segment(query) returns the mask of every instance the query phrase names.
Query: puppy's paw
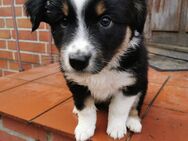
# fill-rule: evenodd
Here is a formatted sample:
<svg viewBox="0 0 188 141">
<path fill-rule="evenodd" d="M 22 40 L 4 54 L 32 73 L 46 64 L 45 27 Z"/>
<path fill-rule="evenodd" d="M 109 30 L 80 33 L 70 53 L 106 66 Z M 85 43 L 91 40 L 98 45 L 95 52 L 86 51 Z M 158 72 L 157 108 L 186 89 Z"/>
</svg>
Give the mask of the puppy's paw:
<svg viewBox="0 0 188 141">
<path fill-rule="evenodd" d="M 129 117 L 126 123 L 126 124 L 130 131 L 137 133 L 140 133 L 142 129 L 142 125 L 140 121 L 139 117 Z"/>
<path fill-rule="evenodd" d="M 75 130 L 75 133 L 76 141 L 86 141 L 87 140 L 94 135 L 95 127 L 96 126 L 88 126 L 90 125 L 87 126 L 79 124 L 78 124 Z"/>
<path fill-rule="evenodd" d="M 108 124 L 107 132 L 109 136 L 115 139 L 119 139 L 123 138 L 126 134 L 127 133 L 127 129 L 125 123 L 126 122 L 113 122 Z"/>
</svg>

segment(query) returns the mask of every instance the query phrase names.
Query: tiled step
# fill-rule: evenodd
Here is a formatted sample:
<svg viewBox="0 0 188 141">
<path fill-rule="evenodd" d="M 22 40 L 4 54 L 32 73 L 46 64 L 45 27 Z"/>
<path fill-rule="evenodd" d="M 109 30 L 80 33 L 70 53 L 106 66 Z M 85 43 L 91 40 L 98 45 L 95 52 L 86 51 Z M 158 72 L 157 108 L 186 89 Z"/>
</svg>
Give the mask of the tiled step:
<svg viewBox="0 0 188 141">
<path fill-rule="evenodd" d="M 61 72 L 59 72 L 57 63 L 52 65 L 16 74 L 0 79 L 0 116 L 1 114 L 0 123 L 0 140 L 7 141 L 32 141 L 36 140 L 43 141 L 69 141 L 74 140 L 74 132 L 77 122 L 77 116 L 72 113 L 73 105 L 73 101 Z M 143 132 L 140 134 L 134 134 L 131 136 L 123 138 L 122 141 L 129 139 L 135 141 L 147 141 L 153 140 L 160 141 L 173 141 L 172 139 L 180 141 L 184 141 L 182 135 L 187 141 L 188 135 L 183 130 L 187 131 L 187 126 L 188 120 L 186 117 L 188 113 L 187 100 L 188 102 L 188 72 L 167 72 L 163 73 L 150 69 L 149 72 L 149 86 L 148 91 L 143 108 L 142 113 L 145 113 L 149 108 L 149 111 L 143 121 Z M 107 119 L 107 113 L 105 112 L 98 111 L 98 115 L 96 133 L 90 140 L 97 141 L 113 141 L 106 133 Z M 153 106 L 148 108 L 148 106 L 156 95 L 164 82 L 167 80 L 170 75 L 170 79 L 164 87 L 159 95 L 154 102 Z M 172 132 L 173 134 L 167 133 Z"/>
</svg>

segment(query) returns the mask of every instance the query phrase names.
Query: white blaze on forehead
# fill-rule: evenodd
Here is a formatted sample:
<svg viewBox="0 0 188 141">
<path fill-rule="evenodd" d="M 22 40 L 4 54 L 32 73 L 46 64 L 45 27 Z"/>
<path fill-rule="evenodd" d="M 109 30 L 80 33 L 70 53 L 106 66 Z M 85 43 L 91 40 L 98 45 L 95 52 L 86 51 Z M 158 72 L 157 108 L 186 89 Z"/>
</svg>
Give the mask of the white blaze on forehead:
<svg viewBox="0 0 188 141">
<path fill-rule="evenodd" d="M 81 12 L 88 1 L 89 0 L 71 0 L 73 5 L 74 5 L 77 11 L 77 12 Z"/>
<path fill-rule="evenodd" d="M 75 8 L 77 16 L 78 22 L 78 28 L 76 38 L 82 38 L 82 40 L 86 38 L 87 36 L 87 31 L 85 27 L 84 17 L 83 16 L 85 15 L 81 15 L 84 13 L 82 11 L 84 10 L 86 3 L 87 5 L 88 0 L 72 0 L 72 2 Z"/>
<path fill-rule="evenodd" d="M 86 3 L 87 5 L 88 0 L 71 0 L 74 7 L 75 7 L 76 15 L 77 13 L 78 24 L 78 28 L 76 34 L 74 43 L 75 42 L 79 40 L 80 40 L 79 42 L 83 41 L 84 39 L 85 41 L 84 40 L 85 43 L 87 39 L 88 41 L 87 34 L 88 36 L 87 30 L 85 26 L 84 18 L 83 16 L 85 15 L 81 15 L 84 13 L 82 11 L 84 10 Z"/>
</svg>

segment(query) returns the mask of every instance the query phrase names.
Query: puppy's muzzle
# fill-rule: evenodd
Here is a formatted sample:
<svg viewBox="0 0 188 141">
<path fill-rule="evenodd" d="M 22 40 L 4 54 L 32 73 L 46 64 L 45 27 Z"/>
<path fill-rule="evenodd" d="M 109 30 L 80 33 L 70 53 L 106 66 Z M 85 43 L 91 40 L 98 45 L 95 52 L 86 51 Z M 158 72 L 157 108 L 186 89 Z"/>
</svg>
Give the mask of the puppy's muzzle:
<svg viewBox="0 0 188 141">
<path fill-rule="evenodd" d="M 73 53 L 75 54 L 70 54 L 69 57 L 69 62 L 72 68 L 77 71 L 82 71 L 88 67 L 91 56 L 91 54 L 87 54 L 77 53 Z"/>
</svg>

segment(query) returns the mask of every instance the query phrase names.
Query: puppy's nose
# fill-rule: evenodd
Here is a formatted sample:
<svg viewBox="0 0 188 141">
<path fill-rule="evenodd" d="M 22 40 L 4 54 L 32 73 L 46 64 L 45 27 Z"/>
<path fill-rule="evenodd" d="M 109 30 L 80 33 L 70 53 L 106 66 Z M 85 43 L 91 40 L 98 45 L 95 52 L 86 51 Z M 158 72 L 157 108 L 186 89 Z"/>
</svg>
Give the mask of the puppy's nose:
<svg viewBox="0 0 188 141">
<path fill-rule="evenodd" d="M 69 56 L 69 60 L 71 67 L 77 71 L 81 71 L 85 69 L 89 64 L 89 61 L 91 57 L 91 54 L 87 55 L 75 54 L 73 54 Z"/>
</svg>

